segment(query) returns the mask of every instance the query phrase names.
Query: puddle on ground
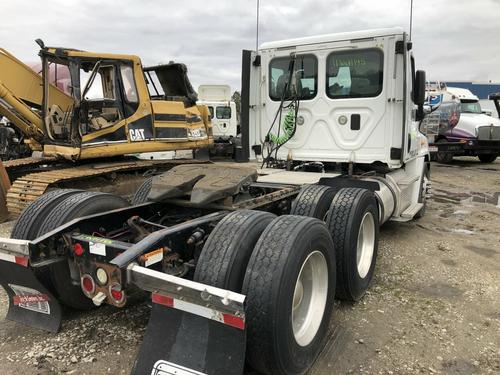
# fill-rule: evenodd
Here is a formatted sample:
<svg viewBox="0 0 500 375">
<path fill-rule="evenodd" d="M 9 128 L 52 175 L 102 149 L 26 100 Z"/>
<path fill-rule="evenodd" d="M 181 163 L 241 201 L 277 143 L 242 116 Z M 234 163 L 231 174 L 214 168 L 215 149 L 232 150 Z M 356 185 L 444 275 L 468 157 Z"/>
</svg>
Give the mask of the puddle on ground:
<svg viewBox="0 0 500 375">
<path fill-rule="evenodd" d="M 490 204 L 500 209 L 500 192 L 487 193 L 481 192 L 452 192 L 444 190 L 438 189 L 434 189 L 433 194 L 433 199 L 438 202 L 445 203 L 454 203 L 458 204 L 477 203 Z"/>
<path fill-rule="evenodd" d="M 487 258 L 491 258 L 498 254 L 498 252 L 493 249 L 485 248 L 472 245 L 468 245 L 470 246 L 466 246 L 466 248 L 474 252 L 479 255 L 483 256 Z"/>
<path fill-rule="evenodd" d="M 444 283 L 435 283 L 428 286 L 425 286 L 420 289 L 421 292 L 429 296 L 436 297 L 456 297 L 462 295 L 463 291 L 451 285 Z"/>
<path fill-rule="evenodd" d="M 441 262 L 446 265 L 455 267 L 457 266 L 457 262 L 453 260 L 449 259 L 441 259 Z"/>
<path fill-rule="evenodd" d="M 475 374 L 478 370 L 471 362 L 464 359 L 451 359 L 443 361 L 442 366 L 443 371 L 446 375 L 471 374 Z"/>
</svg>

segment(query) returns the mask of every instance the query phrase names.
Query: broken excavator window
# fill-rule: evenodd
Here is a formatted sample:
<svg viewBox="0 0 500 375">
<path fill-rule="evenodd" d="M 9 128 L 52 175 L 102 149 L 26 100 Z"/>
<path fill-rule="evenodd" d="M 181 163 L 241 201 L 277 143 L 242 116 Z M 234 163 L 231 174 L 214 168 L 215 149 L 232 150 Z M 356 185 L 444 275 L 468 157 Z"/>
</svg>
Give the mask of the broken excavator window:
<svg viewBox="0 0 500 375">
<path fill-rule="evenodd" d="M 125 99 L 130 103 L 138 103 L 138 97 L 137 90 L 135 84 L 133 72 L 133 68 L 131 66 L 123 65 L 120 68 L 122 77 L 125 94 Z"/>
<path fill-rule="evenodd" d="M 231 117 L 231 108 L 228 106 L 220 106 L 216 107 L 216 115 L 217 119 L 230 119 Z"/>
<path fill-rule="evenodd" d="M 315 55 L 300 55 L 296 57 L 293 69 L 294 75 L 290 81 L 289 75 L 290 63 L 290 57 L 281 57 L 273 59 L 270 63 L 269 68 L 269 95 L 272 100 L 277 101 L 281 100 L 286 85 L 287 91 L 284 99 L 289 100 L 296 97 L 301 100 L 306 100 L 314 98 L 317 92 L 317 81 L 318 63 Z"/>
<path fill-rule="evenodd" d="M 85 96 L 84 100 L 105 100 L 103 99 L 113 100 L 116 98 L 115 91 L 115 71 L 114 66 L 100 66 L 98 71 Z M 81 87 L 86 87 L 91 76 L 91 72 L 85 72 L 84 70 L 80 70 L 80 77 Z"/>
<path fill-rule="evenodd" d="M 383 84 L 383 53 L 377 49 L 366 49 L 364 50 L 332 52 L 327 58 L 327 70 L 326 91 L 328 96 L 333 99 L 342 98 L 349 98 L 372 97 L 378 96 L 382 92 Z"/>
</svg>

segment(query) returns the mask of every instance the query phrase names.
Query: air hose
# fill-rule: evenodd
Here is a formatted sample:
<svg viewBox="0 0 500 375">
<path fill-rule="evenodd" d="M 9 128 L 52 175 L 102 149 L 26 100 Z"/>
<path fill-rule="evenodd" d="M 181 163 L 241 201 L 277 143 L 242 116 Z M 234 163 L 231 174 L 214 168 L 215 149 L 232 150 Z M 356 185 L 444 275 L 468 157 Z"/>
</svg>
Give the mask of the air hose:
<svg viewBox="0 0 500 375">
<path fill-rule="evenodd" d="M 289 106 L 286 116 L 285 116 L 282 124 L 283 134 L 281 135 L 275 135 L 271 133 L 269 135 L 269 140 L 273 143 L 278 147 L 286 143 L 293 135 L 295 131 L 295 119 L 296 115 L 295 106 L 293 102 Z"/>
</svg>

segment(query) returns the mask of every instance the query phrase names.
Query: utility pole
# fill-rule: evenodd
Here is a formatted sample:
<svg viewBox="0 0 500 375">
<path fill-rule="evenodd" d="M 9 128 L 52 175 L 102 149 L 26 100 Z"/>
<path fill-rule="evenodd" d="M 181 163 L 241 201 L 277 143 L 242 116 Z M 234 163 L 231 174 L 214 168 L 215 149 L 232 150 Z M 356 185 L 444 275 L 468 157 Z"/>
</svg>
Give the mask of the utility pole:
<svg viewBox="0 0 500 375">
<path fill-rule="evenodd" d="M 257 0 L 257 9 L 256 13 L 257 17 L 256 18 L 256 46 L 255 51 L 258 51 L 259 43 L 259 16 L 260 0 Z"/>
<path fill-rule="evenodd" d="M 411 42 L 412 34 L 412 26 L 413 10 L 413 0 L 410 0 L 410 26 L 409 35 L 409 39 Z"/>
</svg>

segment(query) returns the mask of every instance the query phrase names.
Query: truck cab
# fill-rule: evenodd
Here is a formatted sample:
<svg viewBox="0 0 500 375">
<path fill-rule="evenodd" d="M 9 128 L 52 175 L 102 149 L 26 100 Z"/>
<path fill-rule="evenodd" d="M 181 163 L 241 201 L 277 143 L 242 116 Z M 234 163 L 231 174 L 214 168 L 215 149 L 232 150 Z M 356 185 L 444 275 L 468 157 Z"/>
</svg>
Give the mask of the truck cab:
<svg viewBox="0 0 500 375">
<path fill-rule="evenodd" d="M 414 61 L 407 35 L 398 28 L 319 36 L 266 43 L 254 54 L 250 72 L 249 120 L 250 159 L 267 159 L 264 144 L 274 136 L 282 138 L 283 143 L 275 148 L 273 158 L 301 162 L 309 161 L 368 164 L 381 163 L 389 169 L 396 169 L 427 152 L 426 138 L 419 132 L 418 127 L 420 119 L 412 93 L 416 91 L 416 74 Z M 296 112 L 297 125 L 289 132 L 294 134 L 289 138 L 279 124 L 291 110 Z"/>
<path fill-rule="evenodd" d="M 238 116 L 236 104 L 232 99 L 231 88 L 229 85 L 200 85 L 198 89 L 198 104 L 207 106 L 210 112 L 213 131 L 215 153 L 218 153 L 226 151 L 231 153 L 234 141 L 238 134 Z"/>
</svg>

